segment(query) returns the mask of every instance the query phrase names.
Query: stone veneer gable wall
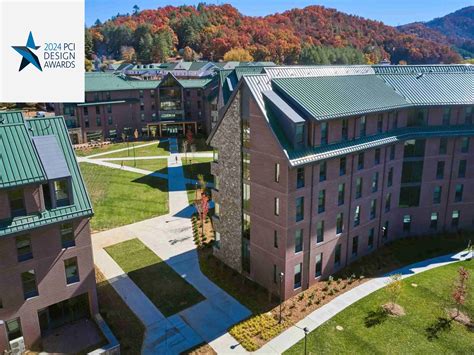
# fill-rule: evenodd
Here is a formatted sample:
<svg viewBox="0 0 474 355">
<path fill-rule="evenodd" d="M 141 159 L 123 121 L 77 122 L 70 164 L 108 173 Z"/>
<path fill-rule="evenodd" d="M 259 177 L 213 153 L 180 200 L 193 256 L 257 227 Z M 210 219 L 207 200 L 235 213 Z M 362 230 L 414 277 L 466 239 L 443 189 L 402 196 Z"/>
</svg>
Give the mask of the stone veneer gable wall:
<svg viewBox="0 0 474 355">
<path fill-rule="evenodd" d="M 242 272 L 242 180 L 241 151 L 241 94 L 239 90 L 235 96 L 224 116 L 217 131 L 210 142 L 213 147 L 218 150 L 219 156 L 216 166 L 216 173 L 219 177 L 220 181 L 220 188 L 218 192 L 213 195 L 214 201 L 220 205 L 220 217 L 215 219 L 215 225 L 216 231 L 220 233 L 221 238 L 220 249 L 214 249 L 214 254 L 228 265 L 238 271 Z"/>
</svg>

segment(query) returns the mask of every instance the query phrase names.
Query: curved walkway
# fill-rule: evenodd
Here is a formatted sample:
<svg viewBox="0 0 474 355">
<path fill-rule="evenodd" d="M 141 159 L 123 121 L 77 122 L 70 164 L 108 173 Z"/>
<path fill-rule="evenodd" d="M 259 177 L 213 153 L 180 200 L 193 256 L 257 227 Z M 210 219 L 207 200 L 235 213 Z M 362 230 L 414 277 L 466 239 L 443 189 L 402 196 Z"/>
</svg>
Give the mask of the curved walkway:
<svg viewBox="0 0 474 355">
<path fill-rule="evenodd" d="M 354 303 L 387 285 L 390 281 L 390 275 L 397 274 L 401 274 L 403 279 L 422 272 L 463 260 L 473 257 L 472 253 L 464 251 L 459 253 L 434 258 L 413 264 L 407 266 L 393 271 L 381 277 L 370 280 L 337 297 L 332 301 L 311 313 L 302 320 L 286 330 L 259 349 L 256 353 L 267 354 L 281 354 L 285 351 L 304 338 L 304 332 L 301 330 L 306 327 L 310 332 L 314 330 L 343 310 Z M 241 354 L 242 348 L 238 347 Z M 235 352 L 231 350 L 228 352 Z"/>
</svg>

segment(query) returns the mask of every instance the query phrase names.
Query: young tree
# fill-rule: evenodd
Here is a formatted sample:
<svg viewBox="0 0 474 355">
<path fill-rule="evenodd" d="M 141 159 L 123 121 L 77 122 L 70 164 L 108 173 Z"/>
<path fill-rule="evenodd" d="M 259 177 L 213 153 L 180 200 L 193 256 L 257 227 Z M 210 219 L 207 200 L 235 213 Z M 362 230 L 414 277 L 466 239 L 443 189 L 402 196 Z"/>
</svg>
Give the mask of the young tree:
<svg viewBox="0 0 474 355">
<path fill-rule="evenodd" d="M 453 318 L 457 318 L 460 313 L 460 309 L 465 303 L 468 291 L 468 282 L 470 275 L 468 271 L 463 267 L 458 268 L 458 278 L 455 283 L 454 288 L 452 294 L 452 298 L 455 304 L 455 308 L 456 314 Z"/>
<path fill-rule="evenodd" d="M 182 152 L 184 153 L 185 157 L 185 162 L 187 162 L 187 156 L 188 146 L 188 142 L 187 140 L 183 140 L 182 143 Z"/>
<path fill-rule="evenodd" d="M 390 281 L 388 285 L 386 287 L 386 291 L 388 295 L 391 306 L 393 308 L 401 294 L 402 290 L 402 284 L 401 275 L 399 274 L 395 274 L 390 276 Z"/>
<path fill-rule="evenodd" d="M 203 174 L 198 174 L 197 179 L 198 177 L 198 182 L 201 189 L 202 193 L 205 193 L 207 185 Z"/>
<path fill-rule="evenodd" d="M 202 235 L 203 239 L 205 237 L 204 232 L 204 223 L 206 219 L 207 215 L 209 211 L 209 198 L 206 193 L 202 193 L 201 204 L 201 221 Z"/>
</svg>

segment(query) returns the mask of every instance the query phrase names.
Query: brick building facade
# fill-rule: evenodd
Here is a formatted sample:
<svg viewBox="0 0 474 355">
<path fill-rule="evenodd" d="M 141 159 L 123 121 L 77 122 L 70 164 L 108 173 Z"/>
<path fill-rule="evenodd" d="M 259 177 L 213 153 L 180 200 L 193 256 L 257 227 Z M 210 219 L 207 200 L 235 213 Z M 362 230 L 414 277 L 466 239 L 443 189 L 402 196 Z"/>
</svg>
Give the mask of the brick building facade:
<svg viewBox="0 0 474 355">
<path fill-rule="evenodd" d="M 232 267 L 275 293 L 280 293 L 279 276 L 283 273 L 283 298 L 288 298 L 307 288 L 319 279 L 327 277 L 343 267 L 387 242 L 410 235 L 420 235 L 474 228 L 474 196 L 473 143 L 474 69 L 468 65 L 386 66 L 281 67 L 265 68 L 263 74 L 243 76 L 224 108 L 217 126 L 208 140 L 216 151 L 216 160 L 210 169 L 216 180 L 213 196 L 216 206 L 214 221 L 216 237 L 215 255 Z"/>
</svg>

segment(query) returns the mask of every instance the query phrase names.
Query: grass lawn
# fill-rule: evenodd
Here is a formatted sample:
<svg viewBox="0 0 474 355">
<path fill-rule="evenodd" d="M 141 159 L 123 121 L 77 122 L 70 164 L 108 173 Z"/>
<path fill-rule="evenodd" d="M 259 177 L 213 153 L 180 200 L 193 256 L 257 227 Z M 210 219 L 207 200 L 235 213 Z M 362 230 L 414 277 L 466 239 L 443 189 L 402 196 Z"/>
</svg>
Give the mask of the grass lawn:
<svg viewBox="0 0 474 355">
<path fill-rule="evenodd" d="M 110 143 L 112 144 L 105 145 L 101 147 L 92 148 L 88 149 L 79 149 L 75 150 L 76 155 L 82 157 L 96 154 L 103 153 L 119 149 L 122 149 L 127 147 L 127 143 Z"/>
<path fill-rule="evenodd" d="M 135 164 L 133 160 L 124 160 L 123 165 L 151 171 L 153 172 L 157 172 L 165 174 L 167 174 L 167 159 L 149 159 L 145 160 L 135 160 Z M 123 162 L 122 161 L 115 161 L 112 163 L 121 164 Z"/>
<path fill-rule="evenodd" d="M 156 144 L 149 145 L 143 147 L 135 148 L 135 157 L 154 156 L 165 156 L 169 155 L 169 143 L 166 141 L 156 141 Z M 97 157 L 97 159 L 106 158 L 132 157 L 134 157 L 133 150 L 134 149 L 130 149 L 130 150 L 112 153 L 105 155 Z M 148 142 L 132 142 L 134 143 L 129 143 L 129 147 L 137 146 L 142 145 Z"/>
<path fill-rule="evenodd" d="M 450 297 L 458 268 L 462 266 L 469 270 L 471 275 L 468 288 L 469 292 L 466 302 L 464 312 L 474 317 L 474 261 L 465 261 L 434 269 L 409 278 L 403 281 L 402 293 L 397 303 L 405 309 L 407 315 L 399 317 L 386 316 L 383 312 L 379 311 L 381 305 L 387 302 L 388 298 L 385 289 L 380 290 L 370 295 L 349 307 L 308 335 L 308 353 L 330 354 L 332 353 L 343 354 L 470 354 L 474 353 L 474 332 L 466 327 L 448 319 L 446 309 L 453 307 Z M 300 342 L 288 350 L 287 354 L 303 354 L 304 342 Z M 338 324 L 345 329 L 341 331 L 336 330 Z M 410 286 L 417 283 L 418 287 Z M 445 329 L 441 326 L 446 323 Z"/>
<path fill-rule="evenodd" d="M 143 220 L 168 213 L 168 184 L 166 180 L 125 171 L 100 166 L 86 163 L 80 163 L 80 167 L 92 202 L 95 214 L 91 221 L 91 226 L 93 231 L 99 231 L 137 222 Z"/>
<path fill-rule="evenodd" d="M 104 248 L 109 254 L 147 296 L 164 315 L 168 317 L 181 311 L 205 299 L 198 291 L 148 248 L 138 239 L 134 239 Z"/>
<path fill-rule="evenodd" d="M 212 182 L 213 178 L 210 172 L 210 164 L 213 160 L 213 158 L 189 158 L 185 161 L 182 157 L 184 176 L 189 179 L 197 179 L 197 174 L 203 174 L 206 182 Z"/>
<path fill-rule="evenodd" d="M 141 349 L 145 331 L 145 327 L 136 315 L 130 309 L 100 271 L 96 269 L 97 292 L 99 305 L 99 311 L 102 316 L 116 337 L 120 344 L 120 348 L 121 354 L 127 355 L 128 354 L 132 355 L 141 353 Z"/>
</svg>

